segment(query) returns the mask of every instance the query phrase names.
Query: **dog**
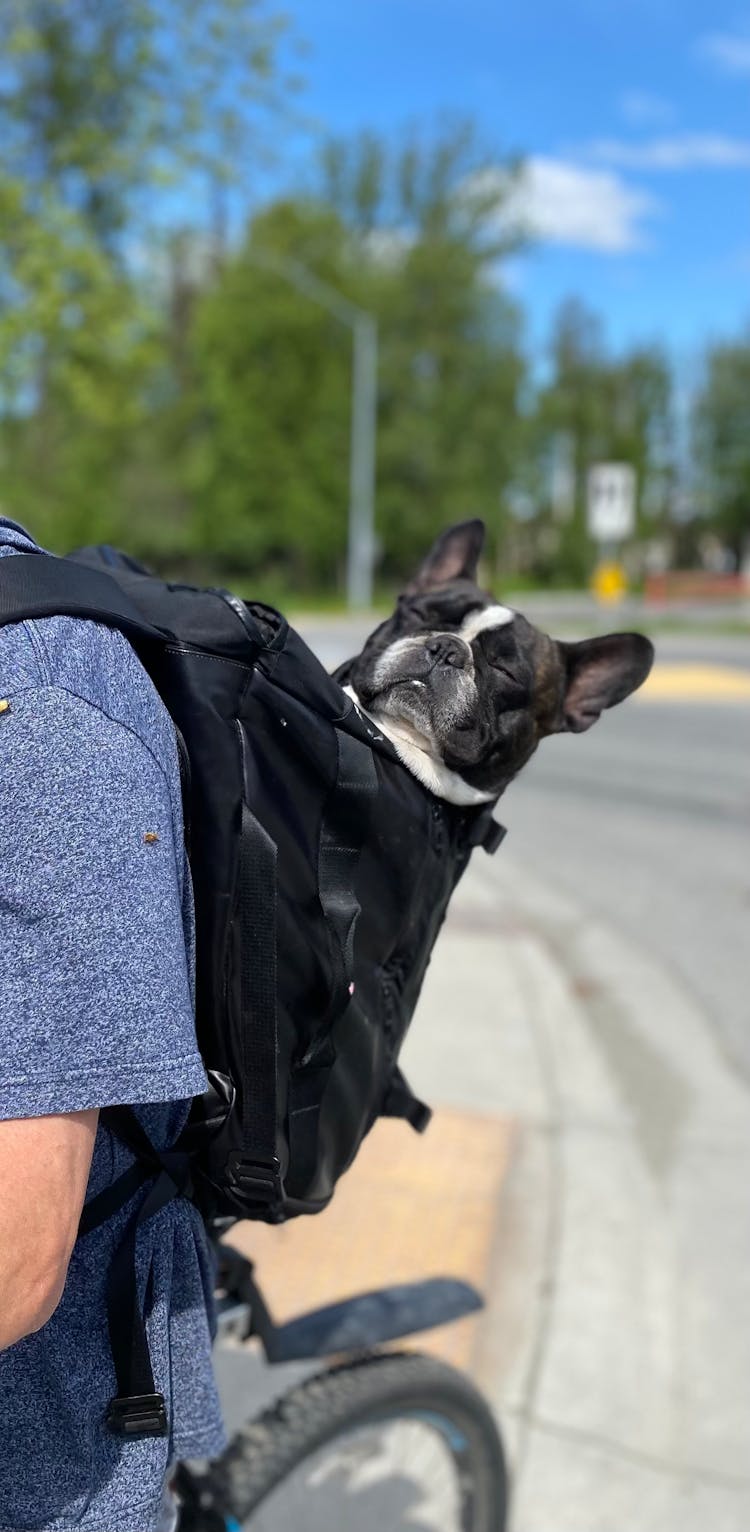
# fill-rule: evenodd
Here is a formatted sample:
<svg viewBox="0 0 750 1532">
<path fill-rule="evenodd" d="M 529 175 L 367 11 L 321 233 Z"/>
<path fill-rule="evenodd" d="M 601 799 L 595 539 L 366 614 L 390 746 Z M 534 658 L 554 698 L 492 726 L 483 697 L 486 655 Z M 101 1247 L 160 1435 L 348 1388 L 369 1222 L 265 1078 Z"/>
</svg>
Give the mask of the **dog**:
<svg viewBox="0 0 750 1532">
<path fill-rule="evenodd" d="M 474 518 L 449 528 L 438 538 L 413 579 L 399 597 L 395 612 L 373 632 L 359 655 L 339 668 L 335 676 L 358 708 L 389 738 L 403 764 L 436 796 L 467 807 L 496 800 L 531 757 L 543 737 L 562 732 L 582 733 L 595 723 L 603 711 L 624 700 L 647 679 L 655 650 L 647 637 L 633 632 L 614 633 L 578 642 L 555 641 L 531 624 L 521 613 L 502 604 L 476 583 L 485 532 L 483 521 Z"/>
</svg>

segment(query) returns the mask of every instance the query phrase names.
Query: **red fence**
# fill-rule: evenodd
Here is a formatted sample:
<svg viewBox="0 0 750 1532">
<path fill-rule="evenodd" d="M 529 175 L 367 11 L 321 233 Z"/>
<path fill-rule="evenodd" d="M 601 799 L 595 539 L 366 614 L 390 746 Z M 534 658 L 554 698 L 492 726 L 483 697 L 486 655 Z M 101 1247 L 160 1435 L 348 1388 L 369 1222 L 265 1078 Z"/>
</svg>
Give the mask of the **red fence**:
<svg viewBox="0 0 750 1532">
<path fill-rule="evenodd" d="M 647 575 L 644 582 L 644 596 L 647 603 L 661 604 L 673 601 L 734 601 L 750 597 L 750 577 L 744 574 L 689 571 L 668 571 L 664 573 Z"/>
</svg>

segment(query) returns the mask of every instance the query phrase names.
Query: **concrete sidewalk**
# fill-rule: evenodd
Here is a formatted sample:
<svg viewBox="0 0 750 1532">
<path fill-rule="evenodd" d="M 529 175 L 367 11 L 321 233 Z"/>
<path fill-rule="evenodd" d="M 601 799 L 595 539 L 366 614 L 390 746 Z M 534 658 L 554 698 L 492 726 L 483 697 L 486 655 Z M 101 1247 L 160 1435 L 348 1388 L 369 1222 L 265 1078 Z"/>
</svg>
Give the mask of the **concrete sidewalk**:
<svg viewBox="0 0 750 1532">
<path fill-rule="evenodd" d="M 420 1089 L 455 1106 L 511 1115 L 516 1123 L 515 1152 L 497 1213 L 490 1302 L 475 1354 L 475 1370 L 503 1420 L 515 1468 L 514 1532 L 724 1532 L 743 1532 L 750 1523 L 750 1242 L 746 1158 L 750 1137 L 747 1090 L 722 1059 L 705 1019 L 677 981 L 601 924 L 526 876 L 505 850 L 494 863 L 475 858 L 436 953 L 404 1063 Z"/>
<path fill-rule="evenodd" d="M 330 1226 L 334 1289 L 316 1285 L 313 1302 L 361 1287 L 361 1244 L 342 1199 L 367 1204 L 364 1228 L 393 1228 L 398 1208 L 413 1207 L 391 1239 L 391 1257 L 405 1260 L 400 1276 L 456 1266 L 485 1288 L 488 1310 L 454 1355 L 484 1386 L 502 1421 L 516 1478 L 512 1532 L 744 1532 L 750 1521 L 750 1227 L 745 1159 L 750 1140 L 747 1092 L 718 1052 L 705 1018 L 676 980 L 598 922 L 527 876 L 505 848 L 494 861 L 476 854 L 439 941 L 402 1063 L 416 1091 L 438 1107 L 434 1158 L 407 1135 L 397 1153 L 372 1146 L 341 1185 L 343 1235 Z M 284 1313 L 303 1307 L 317 1259 L 307 1240 L 325 1240 L 325 1215 L 280 1231 L 243 1227 L 242 1244 L 255 1255 L 271 1304 Z M 286 1380 L 276 1373 L 257 1378 L 259 1395 L 275 1394 Z M 433 1226 L 442 1185 L 453 1223 Z"/>
</svg>

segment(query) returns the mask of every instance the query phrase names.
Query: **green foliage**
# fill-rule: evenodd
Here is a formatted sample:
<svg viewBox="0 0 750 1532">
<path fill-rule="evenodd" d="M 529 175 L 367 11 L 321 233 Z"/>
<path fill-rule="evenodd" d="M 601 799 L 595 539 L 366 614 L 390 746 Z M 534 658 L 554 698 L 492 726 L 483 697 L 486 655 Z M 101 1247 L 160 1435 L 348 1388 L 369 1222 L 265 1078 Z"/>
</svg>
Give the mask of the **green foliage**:
<svg viewBox="0 0 750 1532">
<path fill-rule="evenodd" d="M 695 401 L 693 416 L 694 449 L 700 474 L 704 506 L 711 508 L 714 527 L 723 535 L 739 561 L 747 553 L 750 540 L 750 332 L 747 337 L 735 343 L 713 346 L 707 356 L 704 382 Z"/>
<path fill-rule="evenodd" d="M 655 348 L 637 348 L 617 359 L 607 353 L 598 317 L 577 300 L 568 300 L 557 314 L 551 345 L 551 378 L 539 395 L 531 433 L 535 450 L 542 453 L 550 441 L 563 439 L 569 449 L 573 492 L 569 515 L 555 522 L 548 501 L 549 486 L 540 485 L 541 519 L 547 533 L 536 540 L 541 553 L 536 572 L 578 584 L 588 579 L 596 554 L 586 530 L 586 485 L 589 466 L 602 460 L 629 463 L 635 470 L 638 489 L 637 530 L 642 538 L 664 527 L 668 512 L 673 472 L 672 384 L 668 359 Z"/>
<path fill-rule="evenodd" d="M 0 13 L 0 39 L 4 60 L 4 87 L 0 95 L 0 135 L 4 148 L 0 198 L 0 503 L 27 520 L 52 547 L 105 535 L 167 551 L 186 534 L 179 478 L 167 456 L 169 413 L 163 405 L 180 382 L 179 357 L 186 340 L 174 330 L 187 318 L 165 302 L 148 215 L 158 189 L 182 179 L 183 190 L 203 183 L 203 222 L 211 209 L 216 249 L 224 236 L 224 190 L 240 181 L 263 115 L 277 121 L 288 83 L 275 63 L 281 23 L 252 0 L 127 0 L 9 0 Z"/>
<path fill-rule="evenodd" d="M 502 290 L 500 261 L 517 246 L 517 239 L 503 221 L 503 206 L 516 168 L 509 163 L 503 176 L 487 173 L 470 124 L 448 125 L 433 142 L 411 133 L 401 147 L 390 153 L 369 134 L 352 143 L 331 143 L 323 159 L 323 191 L 351 232 L 358 273 L 352 295 L 380 319 L 380 350 L 378 440 L 378 525 L 386 574 L 408 572 L 434 534 L 448 522 L 474 513 L 486 517 L 492 546 L 499 536 L 501 492 L 511 473 L 517 447 L 518 396 L 524 372 L 517 311 Z"/>
<path fill-rule="evenodd" d="M 111 523 L 102 513 L 105 497 L 129 453 L 130 438 L 145 418 L 143 388 L 157 355 L 154 320 L 135 288 L 88 235 L 79 218 L 43 191 L 31 207 L 27 191 L 8 181 L 0 184 L 0 217 L 5 235 L 0 266 L 0 376 L 3 501 L 34 524 L 38 534 L 55 544 L 59 530 L 74 542 Z"/>
<path fill-rule="evenodd" d="M 203 556 L 223 559 L 249 571 L 263 565 L 283 565 L 302 581 L 335 580 L 344 549 L 348 461 L 350 337 L 338 321 L 282 277 L 256 263 L 256 252 L 308 251 L 318 274 L 335 278 L 345 258 L 345 233 L 329 211 L 312 205 L 280 204 L 255 220 L 243 250 L 225 265 L 197 303 L 190 346 L 192 388 L 180 406 L 189 421 L 189 444 L 184 462 L 185 484 L 193 506 L 193 545 Z"/>
<path fill-rule="evenodd" d="M 219 241 L 226 237 L 227 191 L 232 185 L 247 189 L 250 174 L 285 121 L 289 99 L 299 83 L 280 62 L 287 24 L 260 0 L 88 0 L 6 0 L 0 11 L 0 47 L 9 84 L 0 95 L 0 121 L 7 172 L 22 178 L 31 195 L 53 189 L 57 200 L 76 212 L 99 243 L 122 253 L 122 236 L 143 227 L 144 211 L 172 185 L 188 188 Z"/>
<path fill-rule="evenodd" d="M 352 336 L 348 327 L 317 294 L 316 283 L 326 283 L 334 310 L 342 298 L 375 316 L 379 327 L 377 510 L 385 578 L 408 569 L 444 522 L 479 512 L 495 527 L 501 489 L 513 457 L 516 397 L 523 368 L 517 344 L 515 312 L 489 274 L 506 242 L 487 227 L 498 211 L 499 192 L 465 193 L 466 133 L 418 151 L 414 144 L 392 156 L 369 135 L 353 146 L 330 145 L 324 156 L 323 196 L 277 202 L 253 219 L 243 250 L 225 264 L 197 301 L 191 344 L 185 485 L 193 507 L 194 546 L 207 558 L 218 551 L 235 566 L 279 568 L 300 586 L 342 577 L 347 529 Z"/>
</svg>

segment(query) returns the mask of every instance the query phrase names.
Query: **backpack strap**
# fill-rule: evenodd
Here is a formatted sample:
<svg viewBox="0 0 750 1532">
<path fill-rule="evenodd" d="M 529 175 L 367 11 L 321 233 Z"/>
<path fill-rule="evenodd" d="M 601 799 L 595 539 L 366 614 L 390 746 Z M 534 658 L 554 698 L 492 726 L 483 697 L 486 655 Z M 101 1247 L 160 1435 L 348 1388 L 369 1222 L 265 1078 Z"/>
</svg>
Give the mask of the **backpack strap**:
<svg viewBox="0 0 750 1532">
<path fill-rule="evenodd" d="M 380 1115 L 387 1117 L 404 1119 L 417 1132 L 421 1134 L 427 1129 L 432 1117 L 432 1110 L 413 1094 L 402 1072 L 398 1067 L 394 1067 L 383 1102 L 380 1107 Z"/>
<path fill-rule="evenodd" d="M 468 844 L 472 849 L 481 846 L 489 856 L 494 854 L 502 843 L 507 833 L 507 828 L 493 817 L 494 802 L 484 806 L 473 819 L 468 836 Z"/>
<path fill-rule="evenodd" d="M 113 1256 L 107 1280 L 108 1332 L 117 1381 L 117 1394 L 110 1402 L 104 1419 L 112 1433 L 129 1437 L 164 1436 L 169 1430 L 164 1396 L 156 1390 L 136 1278 L 136 1242 L 139 1228 L 176 1197 L 191 1195 L 190 1155 L 176 1149 L 156 1151 L 131 1108 L 122 1106 L 103 1108 L 102 1120 L 137 1158 L 126 1172 L 84 1206 L 77 1237 L 85 1236 L 121 1209 L 147 1180 L 154 1181 Z"/>
<path fill-rule="evenodd" d="M 242 805 L 239 852 L 240 990 L 242 1045 L 242 1149 L 232 1151 L 228 1157 L 228 1174 L 243 1199 L 272 1207 L 282 1196 L 281 1169 L 276 1140 L 277 1085 L 276 932 L 277 849 L 275 843 L 249 809 L 245 791 Z M 247 746 L 242 726 L 238 724 L 245 759 Z"/>
<path fill-rule="evenodd" d="M 122 630 L 128 638 L 157 640 L 162 643 L 172 635 L 149 624 L 126 594 L 106 572 L 45 553 L 18 553 L 0 560 L 0 626 L 28 619 L 62 615 L 93 619 Z"/>
<path fill-rule="evenodd" d="M 227 1173 L 242 1199 L 270 1208 L 282 1197 L 281 1169 L 276 1140 L 277 1079 L 276 940 L 277 849 L 274 841 L 250 810 L 251 770 L 247 737 L 239 719 L 235 721 L 244 772 L 238 856 L 238 907 L 240 938 L 240 999 L 242 1046 L 242 1147 L 228 1154 Z"/>
<path fill-rule="evenodd" d="M 239 721 L 235 721 L 243 757 L 244 783 L 239 856 L 239 917 L 242 936 L 241 965 L 241 996 L 243 1061 L 242 1148 L 229 1154 L 229 1174 L 243 1200 L 258 1202 L 270 1210 L 283 1199 L 282 1172 L 277 1150 L 277 1058 L 276 845 L 249 809 L 251 764 L 246 734 Z M 321 825 L 318 860 L 318 892 L 329 935 L 332 978 L 330 998 L 324 1019 L 325 1043 L 293 1073 L 288 1104 L 291 1163 L 303 1184 L 314 1168 L 317 1149 L 317 1126 L 325 1074 L 333 1059 L 327 1030 L 348 1004 L 354 988 L 354 929 L 360 908 L 353 884 L 368 808 L 377 791 L 377 777 L 370 749 L 338 728 L 336 777 Z"/>
<path fill-rule="evenodd" d="M 325 1086 L 336 1055 L 330 1028 L 345 1011 L 354 993 L 354 933 L 360 909 L 355 887 L 355 875 L 372 804 L 378 791 L 378 780 L 371 748 L 343 730 L 336 727 L 337 762 L 335 782 L 324 811 L 319 835 L 317 875 L 318 895 L 328 930 L 331 979 L 329 1001 L 318 1028 L 321 1039 L 292 1073 L 289 1088 L 288 1121 L 290 1158 L 298 1185 L 310 1185 L 318 1158 L 318 1127 Z"/>
</svg>

